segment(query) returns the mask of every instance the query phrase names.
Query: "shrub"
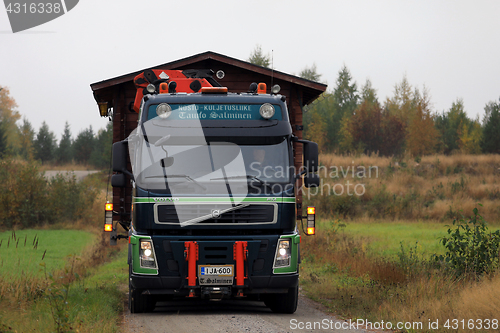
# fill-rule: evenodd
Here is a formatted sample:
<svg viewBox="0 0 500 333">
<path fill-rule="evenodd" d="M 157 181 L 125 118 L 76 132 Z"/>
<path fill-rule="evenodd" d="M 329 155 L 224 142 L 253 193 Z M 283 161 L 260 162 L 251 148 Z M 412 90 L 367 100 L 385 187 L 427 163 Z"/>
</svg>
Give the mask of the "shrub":
<svg viewBox="0 0 500 333">
<path fill-rule="evenodd" d="M 453 219 L 453 227 L 449 226 L 448 235 L 440 240 L 446 249 L 445 255 L 435 256 L 436 260 L 448 264 L 455 272 L 458 276 L 466 274 L 470 274 L 478 276 L 492 272 L 498 267 L 499 261 L 500 239 L 500 230 L 488 233 L 487 223 L 479 213 L 477 208 L 473 208 L 473 215 L 469 221 L 465 221 L 463 216 L 459 219 Z"/>
<path fill-rule="evenodd" d="M 51 180 L 46 180 L 40 169 L 38 162 L 23 162 L 10 159 L 0 161 L 0 182 L 3 186 L 0 196 L 0 227 L 10 228 L 15 227 L 26 228 L 46 224 L 52 224 L 67 221 L 73 222 L 84 217 L 91 208 L 95 199 L 97 190 L 77 181 L 74 175 L 69 174 L 65 176 L 59 174 Z"/>
<path fill-rule="evenodd" d="M 46 213 L 47 199 L 46 190 L 46 182 L 40 172 L 38 163 L 27 163 L 11 160 L 0 160 L 0 183 L 4 186 L 0 194 L 0 225 L 7 227 L 18 226 L 29 227 L 27 226 L 41 223 Z"/>
<path fill-rule="evenodd" d="M 66 219 L 79 219 L 84 217 L 86 212 L 92 205 L 96 195 L 96 189 L 91 187 L 86 186 L 86 184 L 77 181 L 76 176 L 72 173 L 67 173 L 66 175 L 58 174 L 48 182 L 48 194 L 50 199 L 49 210 L 50 215 L 54 217 L 52 222 L 60 222 Z"/>
<path fill-rule="evenodd" d="M 400 249 L 397 254 L 398 260 L 396 264 L 404 273 L 407 279 L 407 280 L 411 280 L 420 273 L 427 270 L 429 266 L 427 261 L 422 254 L 418 253 L 418 242 L 416 242 L 414 247 L 410 246 L 406 247 L 403 242 L 400 242 Z"/>
</svg>

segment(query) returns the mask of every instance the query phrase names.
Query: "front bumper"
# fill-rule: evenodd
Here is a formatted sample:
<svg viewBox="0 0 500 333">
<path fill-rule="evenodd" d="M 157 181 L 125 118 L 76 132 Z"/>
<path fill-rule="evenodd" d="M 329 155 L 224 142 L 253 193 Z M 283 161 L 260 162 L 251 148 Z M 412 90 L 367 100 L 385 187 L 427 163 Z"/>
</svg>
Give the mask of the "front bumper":
<svg viewBox="0 0 500 333">
<path fill-rule="evenodd" d="M 148 276 L 135 274 L 131 273 L 130 278 L 131 284 L 133 288 L 141 290 L 146 294 L 158 294 L 177 295 L 181 296 L 188 295 L 190 289 L 187 285 L 186 279 L 181 277 L 161 276 Z M 233 285 L 230 289 L 233 289 L 235 295 L 237 290 L 242 290 L 244 294 L 282 293 L 287 293 L 289 288 L 297 287 L 299 274 L 297 273 L 283 274 L 267 276 L 252 276 L 247 279 L 243 288 L 237 287 Z M 200 293 L 201 286 L 194 287 L 196 293 Z"/>
</svg>

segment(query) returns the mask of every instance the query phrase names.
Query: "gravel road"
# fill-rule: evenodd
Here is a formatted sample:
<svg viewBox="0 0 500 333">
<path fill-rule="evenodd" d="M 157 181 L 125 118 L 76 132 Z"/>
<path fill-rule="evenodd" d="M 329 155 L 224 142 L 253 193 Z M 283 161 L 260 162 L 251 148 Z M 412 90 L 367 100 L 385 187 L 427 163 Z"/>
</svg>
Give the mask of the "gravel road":
<svg viewBox="0 0 500 333">
<path fill-rule="evenodd" d="M 297 311 L 293 314 L 275 314 L 265 306 L 263 302 L 236 300 L 210 301 L 195 299 L 178 300 L 169 302 L 159 302 L 153 313 L 130 314 L 127 308 L 120 331 L 128 333 L 146 333 L 150 332 L 159 333 L 167 332 L 178 333 L 217 333 L 221 332 L 230 333 L 255 332 L 259 333 L 277 332 L 328 332 L 357 333 L 370 331 L 359 329 L 353 329 L 349 322 L 341 320 L 322 311 L 322 306 L 301 295 L 300 294 Z M 99 171 L 72 171 L 80 182 L 85 176 Z M 49 179 L 60 173 L 66 175 L 67 171 L 57 171 L 49 170 L 45 172 L 45 177 Z"/>
<path fill-rule="evenodd" d="M 65 176 L 68 172 L 69 172 L 70 176 L 73 172 L 74 173 L 78 181 L 80 181 L 85 177 L 93 173 L 100 172 L 95 170 L 88 171 L 61 171 L 47 170 L 49 171 L 45 171 L 45 176 L 48 180 L 49 179 L 54 177 L 59 173 Z"/>
<path fill-rule="evenodd" d="M 369 331 L 358 329 L 349 329 L 349 322 L 338 319 L 321 311 L 321 306 L 303 296 L 299 296 L 298 310 L 293 314 L 273 314 L 262 302 L 229 300 L 218 301 L 186 300 L 159 303 L 153 313 L 131 314 L 126 309 L 122 329 L 125 333 L 161 332 L 211 333 L 222 332 L 232 333 L 249 332 L 337 332 L 348 333 Z M 316 329 L 312 326 L 316 322 Z"/>
</svg>

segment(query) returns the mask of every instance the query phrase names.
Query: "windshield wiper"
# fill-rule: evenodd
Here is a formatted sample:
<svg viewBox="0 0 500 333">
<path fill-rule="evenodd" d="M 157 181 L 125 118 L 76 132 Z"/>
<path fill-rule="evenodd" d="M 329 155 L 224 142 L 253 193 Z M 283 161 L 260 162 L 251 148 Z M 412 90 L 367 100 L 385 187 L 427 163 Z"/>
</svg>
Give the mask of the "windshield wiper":
<svg viewBox="0 0 500 333">
<path fill-rule="evenodd" d="M 212 180 L 217 180 L 232 179 L 245 178 L 249 180 L 255 180 L 259 182 L 260 184 L 265 185 L 271 189 L 272 189 L 271 185 L 254 175 L 239 175 L 235 176 L 231 176 L 227 177 L 215 178 L 209 179 Z"/>
<path fill-rule="evenodd" d="M 166 175 L 150 176 L 145 178 L 170 178 L 168 177 L 177 178 L 184 178 L 192 182 L 196 185 L 200 187 L 204 190 L 206 191 L 207 189 L 205 186 L 191 177 L 187 175 L 183 174 L 178 174 L 174 175 Z"/>
</svg>

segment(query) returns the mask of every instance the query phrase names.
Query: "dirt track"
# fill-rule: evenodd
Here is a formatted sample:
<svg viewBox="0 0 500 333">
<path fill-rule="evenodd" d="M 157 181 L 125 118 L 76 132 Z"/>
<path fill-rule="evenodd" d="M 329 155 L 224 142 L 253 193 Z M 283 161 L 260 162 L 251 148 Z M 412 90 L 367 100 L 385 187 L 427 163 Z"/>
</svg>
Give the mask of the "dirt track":
<svg viewBox="0 0 500 333">
<path fill-rule="evenodd" d="M 348 323 L 338 319 L 321 311 L 321 306 L 303 296 L 300 296 L 297 311 L 290 315 L 272 313 L 262 302 L 246 301 L 226 301 L 214 302 L 198 300 L 182 300 L 174 302 L 159 303 L 154 312 L 142 314 L 131 314 L 126 310 L 122 332 L 132 333 L 153 332 L 157 333 L 164 332 L 208 332 L 212 333 L 219 332 L 307 332 L 368 332 L 364 330 L 348 330 Z M 306 329 L 307 325 L 314 325 L 315 321 L 318 326 L 314 329 Z M 347 329 L 341 328 L 342 323 Z M 341 329 L 335 329 L 337 325 Z"/>
</svg>

